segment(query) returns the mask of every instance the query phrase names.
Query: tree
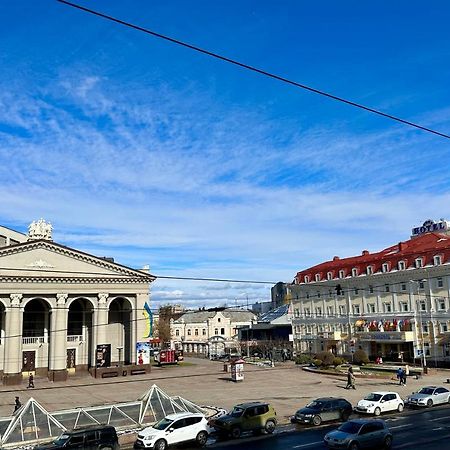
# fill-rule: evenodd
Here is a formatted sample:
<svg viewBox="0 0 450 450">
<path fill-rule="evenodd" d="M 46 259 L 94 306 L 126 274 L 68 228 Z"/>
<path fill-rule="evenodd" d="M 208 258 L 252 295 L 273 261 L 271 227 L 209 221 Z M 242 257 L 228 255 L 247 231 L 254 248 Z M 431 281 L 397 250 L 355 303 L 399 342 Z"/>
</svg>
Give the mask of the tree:
<svg viewBox="0 0 450 450">
<path fill-rule="evenodd" d="M 159 316 L 157 324 L 155 324 L 155 329 L 157 333 L 158 338 L 160 339 L 161 347 L 169 346 L 171 339 L 171 333 L 170 320 L 175 316 L 174 311 L 172 305 L 164 305 L 159 307 Z"/>
<path fill-rule="evenodd" d="M 357 364 L 367 364 L 369 361 L 369 359 L 366 353 L 363 349 L 359 349 L 354 353 L 353 358 L 354 362 Z"/>
</svg>

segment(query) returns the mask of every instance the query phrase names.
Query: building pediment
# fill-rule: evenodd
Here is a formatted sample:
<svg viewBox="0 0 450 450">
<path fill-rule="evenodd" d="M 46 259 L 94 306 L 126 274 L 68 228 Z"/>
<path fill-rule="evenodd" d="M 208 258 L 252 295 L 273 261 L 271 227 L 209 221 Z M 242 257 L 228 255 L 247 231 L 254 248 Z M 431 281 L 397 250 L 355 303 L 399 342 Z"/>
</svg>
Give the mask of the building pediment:
<svg viewBox="0 0 450 450">
<path fill-rule="evenodd" d="M 132 278 L 137 281 L 148 282 L 153 281 L 154 277 L 147 273 L 143 272 L 64 246 L 55 243 L 50 241 L 38 240 L 8 247 L 0 248 L 0 273 L 2 277 L 75 278 L 90 278 L 94 279 L 103 278 L 123 278 L 124 280 Z"/>
</svg>

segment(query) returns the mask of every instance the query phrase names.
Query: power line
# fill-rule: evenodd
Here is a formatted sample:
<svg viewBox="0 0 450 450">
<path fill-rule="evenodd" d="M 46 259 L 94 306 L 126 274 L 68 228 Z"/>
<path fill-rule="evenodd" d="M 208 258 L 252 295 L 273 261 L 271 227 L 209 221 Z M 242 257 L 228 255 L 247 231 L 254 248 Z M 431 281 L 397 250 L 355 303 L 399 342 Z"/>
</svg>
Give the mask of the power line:
<svg viewBox="0 0 450 450">
<path fill-rule="evenodd" d="M 446 134 L 412 122 L 364 105 L 309 86 L 289 79 L 284 77 L 233 59 L 191 44 L 133 24 L 91 9 L 63 0 L 56 0 L 59 2 L 80 10 L 145 33 L 172 43 L 195 51 L 259 74 L 291 85 L 296 87 L 346 104 L 389 119 L 445 138 L 450 139 L 450 135 Z"/>
</svg>

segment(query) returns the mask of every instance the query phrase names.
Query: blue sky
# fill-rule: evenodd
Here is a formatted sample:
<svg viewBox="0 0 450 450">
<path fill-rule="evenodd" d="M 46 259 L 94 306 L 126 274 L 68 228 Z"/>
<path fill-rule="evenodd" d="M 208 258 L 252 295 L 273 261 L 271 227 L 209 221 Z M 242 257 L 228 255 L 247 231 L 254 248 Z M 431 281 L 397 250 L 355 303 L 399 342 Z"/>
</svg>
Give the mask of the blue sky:
<svg viewBox="0 0 450 450">
<path fill-rule="evenodd" d="M 448 140 L 430 135 L 249 72 L 81 12 L 52 0 L 0 3 L 0 186 L 2 194 L 1 224 L 23 231 L 31 221 L 43 217 L 53 223 L 55 241 L 99 255 L 113 256 L 120 262 L 137 268 L 147 264 L 155 275 L 291 281 L 299 270 L 333 257 L 359 254 L 362 249 L 377 250 L 408 238 L 411 228 L 429 218 L 450 217 Z M 450 67 L 449 2 L 439 0 L 427 5 L 420 1 L 372 2 L 350 1 L 173 1 L 169 2 L 84 0 L 80 4 L 191 43 L 448 134 L 450 130 Z M 178 282 L 159 279 L 151 289 L 154 303 L 180 302 L 194 307 L 268 300 L 270 286 Z"/>
</svg>

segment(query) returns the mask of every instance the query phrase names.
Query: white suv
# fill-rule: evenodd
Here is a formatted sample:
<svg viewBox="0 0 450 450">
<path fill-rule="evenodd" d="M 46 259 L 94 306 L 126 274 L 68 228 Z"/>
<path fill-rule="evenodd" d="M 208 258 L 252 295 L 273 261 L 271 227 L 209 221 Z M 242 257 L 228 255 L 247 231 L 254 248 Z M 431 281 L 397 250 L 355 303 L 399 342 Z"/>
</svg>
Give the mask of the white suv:
<svg viewBox="0 0 450 450">
<path fill-rule="evenodd" d="M 170 414 L 155 424 L 139 432 L 136 442 L 134 444 L 134 449 L 144 449 L 165 450 L 169 446 L 190 441 L 195 441 L 200 447 L 206 444 L 210 428 L 204 415 L 197 413 L 184 412 L 186 413 L 180 413 Z"/>
<path fill-rule="evenodd" d="M 393 411 L 397 410 L 399 412 L 403 411 L 404 407 L 404 403 L 397 392 L 372 392 L 363 399 L 359 401 L 356 407 L 353 409 L 358 413 L 375 414 L 373 415 L 378 416 L 383 412 Z"/>
</svg>

